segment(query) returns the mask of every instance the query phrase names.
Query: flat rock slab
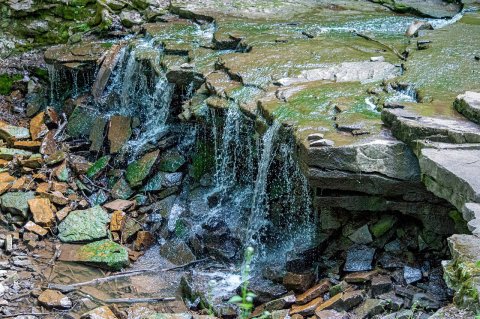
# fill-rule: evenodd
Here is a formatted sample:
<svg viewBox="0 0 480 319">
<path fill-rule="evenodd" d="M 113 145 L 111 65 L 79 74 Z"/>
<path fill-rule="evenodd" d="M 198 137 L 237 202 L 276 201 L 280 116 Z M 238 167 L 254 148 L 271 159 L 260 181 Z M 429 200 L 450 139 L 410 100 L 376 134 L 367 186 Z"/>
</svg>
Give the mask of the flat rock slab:
<svg viewBox="0 0 480 319">
<path fill-rule="evenodd" d="M 480 150 L 476 149 L 423 149 L 419 159 L 424 181 L 428 189 L 438 196 L 447 200 L 462 211 L 465 204 L 469 202 L 475 202 L 480 203 Z"/>
<path fill-rule="evenodd" d="M 78 245 L 66 244 L 62 245 L 59 260 L 64 261 L 86 263 L 101 268 L 113 270 L 119 270 L 125 267 L 129 264 L 128 251 L 122 246 L 110 240 L 107 239 L 84 245 Z"/>
<path fill-rule="evenodd" d="M 439 117 L 421 116 L 411 108 L 384 109 L 382 112 L 382 119 L 386 125 L 390 127 L 394 136 L 408 144 L 416 140 L 430 139 L 434 141 L 454 143 L 458 144 L 465 143 L 480 143 L 480 126 L 465 119 L 454 117 Z"/>
<path fill-rule="evenodd" d="M 415 12 L 421 15 L 434 18 L 450 18 L 454 16 L 461 11 L 461 5 L 456 3 L 447 3 L 447 1 L 437 0 L 402 0 L 388 1 L 382 0 L 380 1 L 372 1 L 385 4 L 388 7 L 395 11 L 403 12 L 407 11 L 411 12 Z"/>
<path fill-rule="evenodd" d="M 392 64 L 387 62 L 346 62 L 339 64 L 327 64 L 321 68 L 302 71 L 299 77 L 293 78 L 285 78 L 278 81 L 281 85 L 286 86 L 294 84 L 317 81 L 323 80 L 337 82 L 360 82 L 365 83 L 379 81 L 396 77 L 400 75 L 401 69 Z"/>
<path fill-rule="evenodd" d="M 62 242 L 86 242 L 101 239 L 107 237 L 107 224 L 109 221 L 109 216 L 100 206 L 96 206 L 89 209 L 72 211 L 58 226 L 59 235 L 58 236 Z"/>
<path fill-rule="evenodd" d="M 480 93 L 468 91 L 458 96 L 454 103 L 454 106 L 457 111 L 461 113 L 473 122 L 480 123 Z"/>
</svg>

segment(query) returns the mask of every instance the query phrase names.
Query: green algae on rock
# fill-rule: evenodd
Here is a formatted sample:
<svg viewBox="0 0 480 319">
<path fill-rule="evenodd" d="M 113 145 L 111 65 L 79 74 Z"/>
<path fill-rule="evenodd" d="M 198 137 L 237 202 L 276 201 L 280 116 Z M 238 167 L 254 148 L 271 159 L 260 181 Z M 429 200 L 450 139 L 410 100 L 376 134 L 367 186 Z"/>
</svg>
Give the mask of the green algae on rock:
<svg viewBox="0 0 480 319">
<path fill-rule="evenodd" d="M 126 172 L 126 178 L 129 184 L 133 187 L 141 185 L 142 181 L 149 175 L 151 170 L 159 155 L 159 150 L 152 152 L 146 154 L 138 160 L 128 165 Z"/>
<path fill-rule="evenodd" d="M 59 224 L 58 229 L 59 233 L 58 236 L 61 241 L 69 243 L 93 241 L 107 237 L 107 224 L 109 221 L 109 216 L 100 206 L 96 206 L 89 209 L 83 210 L 78 210 L 70 212 L 68 216 Z"/>
<path fill-rule="evenodd" d="M 128 252 L 126 248 L 108 239 L 106 239 L 83 245 L 77 245 L 65 244 L 62 246 L 61 253 L 59 260 L 63 261 L 78 262 L 85 263 L 97 267 L 105 269 L 117 271 L 129 265 Z"/>
</svg>

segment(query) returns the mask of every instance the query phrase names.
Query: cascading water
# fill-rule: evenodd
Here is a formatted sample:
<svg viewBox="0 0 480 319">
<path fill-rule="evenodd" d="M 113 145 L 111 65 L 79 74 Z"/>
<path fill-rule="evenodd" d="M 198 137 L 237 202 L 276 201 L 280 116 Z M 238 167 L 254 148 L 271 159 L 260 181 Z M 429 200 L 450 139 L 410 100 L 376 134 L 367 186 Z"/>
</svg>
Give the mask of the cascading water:
<svg viewBox="0 0 480 319">
<path fill-rule="evenodd" d="M 107 114 L 116 114 L 139 118 L 141 125 L 137 130 L 135 138 L 131 139 L 124 148 L 123 152 L 128 152 L 133 159 L 140 153 L 145 150 L 148 145 L 154 145 L 166 132 L 168 128 L 167 121 L 170 111 L 170 106 L 172 99 L 174 86 L 168 82 L 164 71 L 153 66 L 159 65 L 163 54 L 162 48 L 155 45 L 153 40 L 147 41 L 141 40 L 132 48 L 123 48 L 120 54 L 120 60 L 113 73 L 105 93 L 100 100 L 100 104 Z"/>
</svg>

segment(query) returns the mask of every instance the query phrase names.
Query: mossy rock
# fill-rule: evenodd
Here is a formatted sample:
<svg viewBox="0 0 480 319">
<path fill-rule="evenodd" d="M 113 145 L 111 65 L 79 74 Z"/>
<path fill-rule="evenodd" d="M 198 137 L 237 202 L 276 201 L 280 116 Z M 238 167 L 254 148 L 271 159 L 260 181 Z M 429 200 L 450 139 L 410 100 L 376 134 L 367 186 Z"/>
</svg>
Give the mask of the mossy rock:
<svg viewBox="0 0 480 319">
<path fill-rule="evenodd" d="M 11 76 L 7 74 L 1 74 L 0 77 L 0 95 L 9 95 L 12 91 L 13 86 L 15 81 L 18 81 L 22 79 L 22 75 L 13 75 Z"/>
<path fill-rule="evenodd" d="M 59 225 L 58 228 L 59 233 L 58 238 L 63 242 L 73 243 L 78 242 L 86 242 L 98 240 L 107 237 L 107 224 L 109 221 L 109 216 L 100 206 L 96 206 L 89 209 L 72 211 Z"/>
<path fill-rule="evenodd" d="M 85 263 L 91 264 L 97 267 L 113 270 L 117 271 L 122 269 L 129 265 L 128 251 L 122 246 L 110 240 L 107 239 L 95 242 L 83 246 L 79 249 L 78 254 L 79 260 Z"/>
<path fill-rule="evenodd" d="M 129 184 L 133 187 L 141 185 L 144 179 L 149 175 L 151 170 L 159 155 L 159 150 L 152 152 L 145 155 L 141 158 L 139 160 L 135 161 L 128 166 L 126 172 L 126 178 Z"/>
<path fill-rule="evenodd" d="M 102 157 L 98 160 L 88 169 L 86 175 L 88 176 L 87 177 L 91 178 L 96 176 L 106 168 L 111 158 L 112 157 L 108 155 Z"/>
<path fill-rule="evenodd" d="M 397 218 L 393 216 L 384 216 L 376 223 L 370 227 L 370 230 L 376 239 L 377 238 L 385 234 L 394 226 L 397 221 Z"/>
<path fill-rule="evenodd" d="M 175 151 L 171 152 L 169 152 L 162 155 L 159 164 L 159 170 L 172 173 L 177 171 L 186 161 L 184 157 L 179 153 Z"/>
<path fill-rule="evenodd" d="M 87 107 L 77 106 L 69 117 L 67 127 L 67 132 L 71 137 L 75 137 L 88 136 L 93 125 L 97 117 L 97 112 L 93 111 Z"/>
</svg>

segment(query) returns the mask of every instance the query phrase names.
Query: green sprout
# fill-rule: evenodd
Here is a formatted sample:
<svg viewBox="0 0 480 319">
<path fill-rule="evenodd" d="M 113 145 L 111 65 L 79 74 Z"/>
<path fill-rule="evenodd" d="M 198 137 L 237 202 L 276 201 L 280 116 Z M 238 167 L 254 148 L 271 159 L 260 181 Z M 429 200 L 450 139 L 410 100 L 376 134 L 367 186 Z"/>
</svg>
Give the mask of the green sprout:
<svg viewBox="0 0 480 319">
<path fill-rule="evenodd" d="M 254 251 L 254 247 L 246 247 L 244 261 L 241 271 L 241 277 L 242 281 L 241 290 L 241 295 L 236 295 L 231 298 L 229 302 L 237 305 L 240 309 L 240 319 L 248 319 L 253 309 L 253 301 L 256 296 L 253 292 L 248 291 L 249 277 L 251 269 L 250 267 Z"/>
</svg>

